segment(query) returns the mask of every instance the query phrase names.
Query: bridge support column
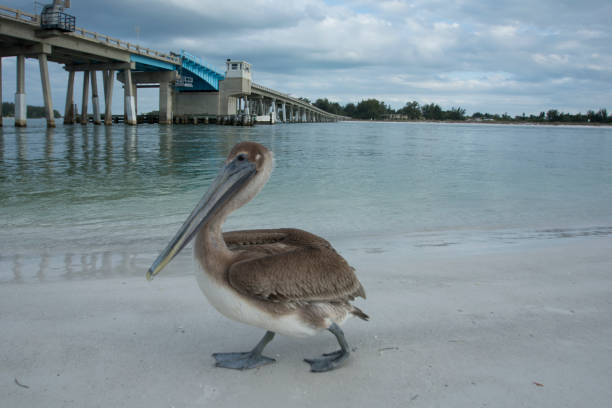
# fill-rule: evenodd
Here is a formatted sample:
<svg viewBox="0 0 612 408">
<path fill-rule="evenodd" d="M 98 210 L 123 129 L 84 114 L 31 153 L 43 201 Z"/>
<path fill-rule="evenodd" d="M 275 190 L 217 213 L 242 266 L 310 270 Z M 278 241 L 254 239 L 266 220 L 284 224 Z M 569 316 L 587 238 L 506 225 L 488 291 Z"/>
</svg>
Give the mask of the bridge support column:
<svg viewBox="0 0 612 408">
<path fill-rule="evenodd" d="M 112 125 L 112 100 L 114 84 L 114 70 L 107 70 L 103 71 L 105 102 L 105 125 Z"/>
<path fill-rule="evenodd" d="M 97 71 L 91 71 L 91 76 L 92 98 L 93 120 L 94 125 L 100 125 L 101 123 L 98 92 L 97 83 Z"/>
<path fill-rule="evenodd" d="M 244 114 L 246 115 L 250 115 L 249 104 L 248 98 L 245 94 L 244 99 Z"/>
<path fill-rule="evenodd" d="M 17 86 L 15 96 L 15 127 L 25 127 L 26 123 L 27 111 L 25 95 L 25 55 L 17 55 Z"/>
<path fill-rule="evenodd" d="M 286 104 L 283 100 L 282 104 L 283 120 L 284 123 L 288 122 L 287 121 Z"/>
<path fill-rule="evenodd" d="M 263 97 L 261 97 L 258 102 L 258 115 L 264 115 L 265 113 L 264 108 Z"/>
<path fill-rule="evenodd" d="M 137 125 L 136 116 L 135 98 L 133 92 L 133 83 L 132 78 L 131 69 L 125 69 L 124 72 L 125 79 L 124 88 L 124 108 L 126 115 L 124 118 L 124 122 L 128 125 Z"/>
<path fill-rule="evenodd" d="M 276 123 L 278 119 L 277 117 L 276 104 L 276 99 L 272 99 L 271 107 L 271 111 L 273 119 L 273 122 Z"/>
<path fill-rule="evenodd" d="M 89 93 L 89 89 L 90 71 L 83 71 L 83 82 L 82 101 L 82 105 L 80 123 L 83 125 L 87 125 L 88 121 L 88 107 Z"/>
<path fill-rule="evenodd" d="M 38 56 L 41 78 L 41 83 L 42 87 L 47 126 L 49 128 L 55 127 L 54 115 L 53 111 L 51 93 L 49 78 L 47 58 L 46 54 L 43 53 Z"/>
<path fill-rule="evenodd" d="M 134 97 L 134 101 L 135 117 L 137 121 L 138 111 L 138 90 L 137 85 L 134 81 L 133 83 L 133 89 L 132 94 Z"/>
<path fill-rule="evenodd" d="M 0 57 L 0 107 L 2 103 L 2 57 Z M 0 127 L 4 126 L 3 125 L 2 121 L 2 117 L 1 106 L 0 109 Z"/>
<path fill-rule="evenodd" d="M 74 120 L 73 100 L 74 88 L 74 83 L 75 71 L 69 71 L 67 90 L 65 107 L 64 114 L 64 124 L 72 124 Z"/>
<path fill-rule="evenodd" d="M 167 82 L 160 82 L 159 101 L 159 124 L 172 124 L 173 116 L 173 108 L 172 104 L 173 100 L 173 96 L 172 94 L 173 90 L 170 83 L 166 81 Z"/>
</svg>

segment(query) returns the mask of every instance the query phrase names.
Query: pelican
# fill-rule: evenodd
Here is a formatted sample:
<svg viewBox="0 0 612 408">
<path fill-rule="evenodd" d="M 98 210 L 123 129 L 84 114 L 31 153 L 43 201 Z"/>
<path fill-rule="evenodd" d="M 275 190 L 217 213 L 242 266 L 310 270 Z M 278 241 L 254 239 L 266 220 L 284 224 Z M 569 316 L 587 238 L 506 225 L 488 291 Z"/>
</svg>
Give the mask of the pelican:
<svg viewBox="0 0 612 408">
<path fill-rule="evenodd" d="M 264 336 L 251 351 L 239 353 L 215 353 L 216 366 L 234 369 L 250 369 L 276 361 L 261 354 L 276 333 L 297 337 L 312 336 L 326 329 L 334 335 L 340 346 L 340 350 L 325 354 L 319 358 L 305 359 L 313 372 L 329 371 L 341 365 L 349 356 L 350 350 L 340 325 L 351 315 L 368 321 L 369 316 L 349 302 L 359 296 L 365 298 L 365 291 L 351 267 L 325 239 L 300 229 L 265 229 L 222 232 L 222 225 L 229 214 L 244 205 L 257 195 L 269 178 L 274 166 L 273 154 L 265 146 L 252 142 L 242 142 L 233 147 L 217 177 L 176 234 L 147 271 L 147 279 L 151 280 L 194 238 L 194 256 L 197 262 L 196 275 L 199 286 L 211 304 L 222 314 L 231 319 L 267 330 Z"/>
</svg>

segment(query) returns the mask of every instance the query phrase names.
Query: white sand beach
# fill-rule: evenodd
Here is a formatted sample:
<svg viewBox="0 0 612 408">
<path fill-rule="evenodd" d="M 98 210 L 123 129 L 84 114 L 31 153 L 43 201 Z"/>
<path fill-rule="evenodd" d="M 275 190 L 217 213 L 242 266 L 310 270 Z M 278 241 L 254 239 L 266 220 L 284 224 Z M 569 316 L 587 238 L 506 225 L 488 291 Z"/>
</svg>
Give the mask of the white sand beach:
<svg viewBox="0 0 612 408">
<path fill-rule="evenodd" d="M 358 303 L 371 317 L 370 323 L 352 319 L 343 327 L 354 352 L 345 366 L 333 372 L 312 374 L 302 359 L 334 350 L 337 345 L 332 335 L 325 332 L 313 338 L 299 339 L 277 336 L 263 353 L 277 359 L 277 363 L 244 372 L 213 367 L 212 352 L 249 350 L 264 332 L 226 319 L 209 306 L 192 277 L 177 270 L 189 266 L 188 256 L 180 259 L 150 284 L 144 278 L 144 263 L 141 275 L 21 283 L 0 284 L 0 393 L 3 407 L 328 407 L 607 407 L 612 406 L 612 236 L 525 240 L 508 244 L 451 244 L 444 242 L 416 248 L 399 239 L 363 238 L 334 243 L 356 269 L 369 297 Z"/>
</svg>

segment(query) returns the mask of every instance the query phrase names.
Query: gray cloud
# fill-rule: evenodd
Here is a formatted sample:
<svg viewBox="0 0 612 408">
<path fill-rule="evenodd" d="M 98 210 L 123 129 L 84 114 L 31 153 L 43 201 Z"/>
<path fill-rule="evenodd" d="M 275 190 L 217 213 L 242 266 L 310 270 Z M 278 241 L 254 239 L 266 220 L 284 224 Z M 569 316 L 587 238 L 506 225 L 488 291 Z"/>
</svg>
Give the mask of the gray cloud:
<svg viewBox="0 0 612 408">
<path fill-rule="evenodd" d="M 131 41 L 138 40 L 135 27 L 139 27 L 139 44 L 164 51 L 185 49 L 201 57 L 212 66 L 221 68 L 226 57 L 245 59 L 253 64 L 255 81 L 291 94 L 312 98 L 325 97 L 345 103 L 375 96 L 398 108 L 411 99 L 423 103 L 436 102 L 446 107 L 461 106 L 471 111 L 508 112 L 512 114 L 533 113 L 552 108 L 575 112 L 609 106 L 612 93 L 612 36 L 608 21 L 612 11 L 609 1 L 516 1 L 504 0 L 493 2 L 470 0 L 452 2 L 437 0 L 359 0 L 333 1 L 313 0 L 274 2 L 262 0 L 220 2 L 189 0 L 154 1 L 134 0 L 95 2 L 73 0 L 71 12 L 77 16 L 77 25 Z M 156 97 L 143 92 L 139 97 L 139 106 L 154 108 Z M 9 1 L 7 6 L 31 10 L 32 2 Z"/>
</svg>

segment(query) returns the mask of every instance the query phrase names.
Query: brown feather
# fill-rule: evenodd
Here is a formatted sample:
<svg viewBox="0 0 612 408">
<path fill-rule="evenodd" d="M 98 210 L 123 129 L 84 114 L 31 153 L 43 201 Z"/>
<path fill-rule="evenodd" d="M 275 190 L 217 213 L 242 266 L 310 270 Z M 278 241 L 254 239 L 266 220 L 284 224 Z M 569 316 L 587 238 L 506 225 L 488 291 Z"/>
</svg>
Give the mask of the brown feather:
<svg viewBox="0 0 612 408">
<path fill-rule="evenodd" d="M 240 258 L 229 267 L 227 278 L 231 286 L 244 295 L 266 300 L 306 302 L 319 301 L 347 301 L 359 296 L 365 297 L 365 291 L 355 275 L 354 270 L 333 248 L 326 240 L 308 232 L 295 229 L 272 230 L 233 231 L 224 234 L 224 239 L 231 250 L 240 252 Z"/>
</svg>

